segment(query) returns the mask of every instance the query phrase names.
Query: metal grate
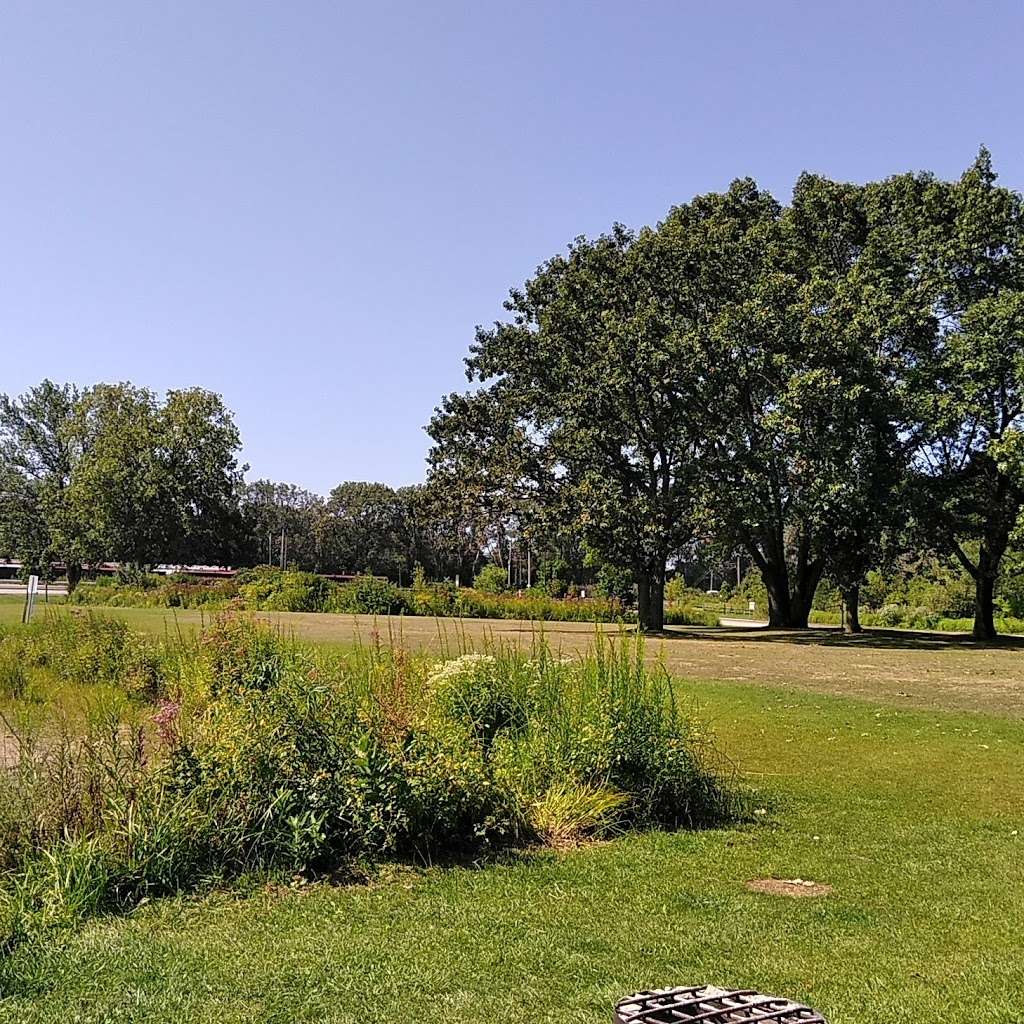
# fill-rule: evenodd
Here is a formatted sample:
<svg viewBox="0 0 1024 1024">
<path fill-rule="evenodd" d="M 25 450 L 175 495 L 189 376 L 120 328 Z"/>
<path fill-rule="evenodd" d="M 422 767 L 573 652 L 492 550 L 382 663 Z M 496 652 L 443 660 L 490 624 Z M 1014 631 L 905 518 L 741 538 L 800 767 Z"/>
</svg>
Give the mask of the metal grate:
<svg viewBox="0 0 1024 1024">
<path fill-rule="evenodd" d="M 616 1003 L 614 1024 L 684 1024 L 695 1021 L 711 1024 L 737 1024 L 744 1022 L 772 1022 L 776 1024 L 829 1024 L 817 1011 L 783 998 L 767 996 L 752 990 L 729 990 L 708 986 L 696 986 L 639 992 Z"/>
</svg>

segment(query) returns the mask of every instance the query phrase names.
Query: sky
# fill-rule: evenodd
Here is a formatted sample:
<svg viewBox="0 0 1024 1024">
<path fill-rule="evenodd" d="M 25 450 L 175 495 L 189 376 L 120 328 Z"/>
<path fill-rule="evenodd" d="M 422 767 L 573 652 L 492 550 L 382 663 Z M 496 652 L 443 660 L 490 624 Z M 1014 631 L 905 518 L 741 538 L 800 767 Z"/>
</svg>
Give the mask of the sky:
<svg viewBox="0 0 1024 1024">
<path fill-rule="evenodd" d="M 671 206 L 749 175 L 784 201 L 802 169 L 857 182 L 920 168 L 954 178 L 986 144 L 1005 185 L 1023 188 L 1024 6 L 1019 0 L 890 2 L 628 2 L 405 2 L 158 0 L 5 0 L 0 24 L 0 392 L 20 393 L 45 377 L 82 384 L 125 379 L 158 391 L 197 385 L 222 393 L 242 432 L 250 476 L 293 482 L 322 493 L 344 480 L 380 480 L 397 486 L 423 480 L 429 439 L 423 429 L 443 393 L 467 388 L 462 362 L 477 326 L 501 318 L 505 294 L 576 236 L 659 221 Z"/>
</svg>

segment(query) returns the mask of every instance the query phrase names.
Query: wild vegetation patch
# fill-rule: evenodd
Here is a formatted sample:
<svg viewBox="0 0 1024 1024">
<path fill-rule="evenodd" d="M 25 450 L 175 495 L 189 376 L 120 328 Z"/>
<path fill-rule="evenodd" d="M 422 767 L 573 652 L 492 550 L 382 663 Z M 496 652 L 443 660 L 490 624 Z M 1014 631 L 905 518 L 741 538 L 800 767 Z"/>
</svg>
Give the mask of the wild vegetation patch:
<svg viewBox="0 0 1024 1024">
<path fill-rule="evenodd" d="M 440 661 L 375 641 L 348 652 L 319 652 L 291 641 L 245 616 L 225 614 L 194 638 L 145 638 L 117 622 L 82 613 L 4 633 L 2 643 L 35 668 L 97 689 L 97 700 L 79 732 L 53 724 L 26 730 L 8 722 L 18 739 L 19 758 L 0 773 L 0 940 L 6 948 L 93 913 L 132 907 L 145 897 L 185 891 L 256 872 L 315 875 L 361 859 L 477 857 L 506 848 L 537 844 L 564 845 L 617 830 L 704 826 L 740 813 L 741 806 L 702 730 L 677 702 L 666 672 L 646 666 L 638 641 L 602 639 L 590 657 L 561 661 L 540 643 L 527 652 L 493 646 Z"/>
</svg>

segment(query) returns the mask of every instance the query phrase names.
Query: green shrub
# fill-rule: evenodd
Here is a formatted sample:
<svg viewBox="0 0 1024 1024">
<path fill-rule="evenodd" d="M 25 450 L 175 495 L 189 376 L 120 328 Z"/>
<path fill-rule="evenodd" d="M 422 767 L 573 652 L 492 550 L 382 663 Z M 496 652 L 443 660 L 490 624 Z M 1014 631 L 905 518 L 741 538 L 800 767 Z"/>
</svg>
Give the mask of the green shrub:
<svg viewBox="0 0 1024 1024">
<path fill-rule="evenodd" d="M 809 615 L 809 621 L 812 624 L 827 625 L 840 625 L 841 621 L 840 611 L 812 609 Z M 867 625 L 868 623 L 864 621 L 864 615 L 862 615 L 862 624 Z"/>
<path fill-rule="evenodd" d="M 963 632 L 968 633 L 973 630 L 973 618 L 956 618 L 944 617 L 939 620 L 937 624 L 937 629 L 948 632 Z"/>
<path fill-rule="evenodd" d="M 889 627 L 896 627 L 900 626 L 904 619 L 904 610 L 900 605 L 888 604 L 881 607 L 878 611 L 875 617 L 878 625 Z"/>
<path fill-rule="evenodd" d="M 671 605 L 665 608 L 665 624 L 672 625 L 717 626 L 719 621 L 719 616 L 717 612 L 685 605 Z"/>
<path fill-rule="evenodd" d="M 708 596 L 704 591 L 687 585 L 684 576 L 675 576 L 665 584 L 665 599 L 668 604 L 675 604 L 692 606 L 701 604 L 708 600 Z"/>
<path fill-rule="evenodd" d="M 404 594 L 405 607 L 409 614 L 426 616 L 443 617 L 451 616 L 454 612 L 456 601 L 456 589 L 453 583 L 440 583 L 438 584 L 426 584 L 413 588 Z"/>
<path fill-rule="evenodd" d="M 474 589 L 482 593 L 491 594 L 501 594 L 508 590 L 508 574 L 503 567 L 493 564 L 488 564 L 481 569 L 474 581 Z"/>
<path fill-rule="evenodd" d="M 631 601 L 633 597 L 633 576 L 629 570 L 604 561 L 599 568 L 596 575 L 596 582 L 599 592 L 603 597 L 625 603 Z"/>
<path fill-rule="evenodd" d="M 330 604 L 337 585 L 319 575 L 312 573 L 283 570 L 271 567 L 261 567 L 239 574 L 237 589 L 245 607 L 252 610 L 302 612 L 324 611 Z"/>
<path fill-rule="evenodd" d="M 148 589 L 136 588 L 120 584 L 114 580 L 104 580 L 102 581 L 81 583 L 66 599 L 68 603 L 75 605 L 99 605 L 111 607 L 154 607 L 157 599 L 156 593 Z"/>
<path fill-rule="evenodd" d="M 206 681 L 206 692 L 215 697 L 227 693 L 262 692 L 269 691 L 279 683 L 288 664 L 297 657 L 295 648 L 266 626 L 245 616 L 225 614 L 218 617 L 201 636 L 199 648 L 202 671 Z"/>
<path fill-rule="evenodd" d="M 122 620 L 106 618 L 89 613 L 76 612 L 69 615 L 56 615 L 31 627 L 30 656 L 38 666 L 46 668 L 58 678 L 83 685 L 102 683 L 114 685 L 138 696 L 155 697 L 161 689 L 163 655 L 160 641 L 137 634 Z"/>
<path fill-rule="evenodd" d="M 973 631 L 974 619 L 969 617 L 953 618 L 946 617 L 938 620 L 934 628 L 943 631 L 969 633 Z M 997 633 L 1004 635 L 1024 635 L 1024 619 L 1007 616 L 995 618 Z"/>
<path fill-rule="evenodd" d="M 608 787 L 568 781 L 554 782 L 529 808 L 528 816 L 529 825 L 540 841 L 551 846 L 563 846 L 577 843 L 590 836 L 605 834 L 615 827 L 619 811 L 627 799 L 624 795 Z"/>
<path fill-rule="evenodd" d="M 163 606 L 171 608 L 220 608 L 239 597 L 239 588 L 236 579 L 223 579 L 211 581 L 201 581 L 193 579 L 172 577 L 159 589 L 158 594 Z"/>
<path fill-rule="evenodd" d="M 427 584 L 422 579 L 410 589 L 401 590 L 385 579 L 364 575 L 340 585 L 317 574 L 282 570 L 272 567 L 260 567 L 241 571 L 235 579 L 204 582 L 174 576 L 141 589 L 124 586 L 112 580 L 80 585 L 68 601 L 78 605 L 224 609 L 233 607 L 259 611 L 318 612 L 383 615 L 396 614 L 573 621 L 615 622 L 624 619 L 623 603 L 616 598 L 603 597 L 556 599 L 538 587 L 519 595 L 454 587 L 453 583 Z"/>
<path fill-rule="evenodd" d="M 464 727 L 476 739 L 488 746 L 501 730 L 519 731 L 527 722 L 530 709 L 528 693 L 513 665 L 499 662 L 493 655 L 469 653 L 441 664 L 428 680 L 435 706 L 443 717 Z"/>
<path fill-rule="evenodd" d="M 905 610 L 902 620 L 909 629 L 934 630 L 940 620 L 939 614 L 930 610 L 926 607 L 921 606 Z"/>
<path fill-rule="evenodd" d="M 0 636 L 0 696 L 18 698 L 24 695 L 28 686 L 28 670 L 25 646 L 19 639 L 12 635 Z"/>
<path fill-rule="evenodd" d="M 603 598 L 571 599 L 557 599 L 533 591 L 524 593 L 522 597 L 510 594 L 489 594 L 473 589 L 460 589 L 454 602 L 453 613 L 460 617 L 520 619 L 546 621 L 611 622 L 622 621 L 624 611 L 620 602 Z"/>
<path fill-rule="evenodd" d="M 396 614 L 409 610 L 410 605 L 402 591 L 386 579 L 367 575 L 360 575 L 352 582 L 341 585 L 332 593 L 325 610 L 338 613 L 383 615 Z"/>
<path fill-rule="evenodd" d="M 876 612 L 865 610 L 860 613 L 861 624 L 865 627 L 897 628 L 966 633 L 972 633 L 974 621 L 972 617 L 941 617 L 923 608 L 905 608 L 900 606 L 890 605 Z M 1024 620 L 1005 616 L 995 618 L 997 632 L 1004 635 L 1024 634 Z M 813 611 L 810 618 L 811 623 L 822 625 L 839 625 L 841 621 L 840 611 Z"/>
<path fill-rule="evenodd" d="M 147 576 L 143 586 L 119 581 L 113 578 L 81 583 L 65 600 L 72 605 L 94 605 L 112 607 L 151 607 L 184 608 L 222 607 L 239 596 L 238 583 L 233 579 L 207 581 L 179 575 L 169 577 Z"/>
</svg>

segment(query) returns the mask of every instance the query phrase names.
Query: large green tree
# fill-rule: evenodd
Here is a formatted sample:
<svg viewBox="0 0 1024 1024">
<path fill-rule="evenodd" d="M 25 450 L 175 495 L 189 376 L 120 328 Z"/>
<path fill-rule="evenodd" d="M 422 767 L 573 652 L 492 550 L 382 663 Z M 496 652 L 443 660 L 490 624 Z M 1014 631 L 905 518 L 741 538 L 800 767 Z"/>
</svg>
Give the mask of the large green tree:
<svg viewBox="0 0 1024 1024">
<path fill-rule="evenodd" d="M 1001 564 L 1024 506 L 1024 482 L 1019 455 L 1024 418 L 1024 201 L 1020 194 L 997 185 L 989 154 L 985 150 L 957 183 L 926 180 L 921 189 L 918 235 L 923 271 L 931 285 L 940 322 L 935 349 L 926 366 L 933 376 L 930 386 L 920 390 L 918 404 L 922 436 L 919 458 L 931 534 L 936 547 L 956 559 L 975 581 L 974 635 L 981 640 L 995 637 L 994 597 Z"/>
<path fill-rule="evenodd" d="M 64 563 L 72 588 L 78 581 L 83 563 L 113 560 L 140 568 L 160 562 L 220 561 L 229 555 L 238 526 L 237 499 L 243 472 L 236 459 L 241 439 L 220 397 L 199 389 L 169 392 L 163 403 L 150 391 L 127 384 L 100 384 L 83 391 L 46 382 L 17 399 L 0 398 L 0 447 L 5 485 L 2 520 L 6 546 L 23 555 L 28 564 L 44 569 L 54 562 Z"/>
<path fill-rule="evenodd" d="M 242 489 L 241 506 L 242 529 L 239 559 L 243 565 L 276 564 L 283 553 L 288 564 L 295 564 L 301 569 L 320 572 L 330 571 L 328 546 L 325 542 L 327 531 L 327 515 L 324 501 L 321 497 L 296 485 L 261 479 L 246 484 Z"/>
<path fill-rule="evenodd" d="M 349 481 L 336 486 L 331 492 L 326 504 L 327 518 L 327 540 L 330 562 L 342 572 L 369 572 L 395 579 L 410 580 L 412 571 L 405 507 L 398 493 L 390 486 L 380 483 Z"/>
<path fill-rule="evenodd" d="M 792 203 L 784 209 L 750 181 L 736 182 L 725 195 L 703 197 L 673 211 L 663 229 L 677 233 L 681 250 L 705 268 L 708 299 L 706 317 L 698 326 L 700 358 L 712 382 L 709 434 L 708 531 L 731 546 L 745 546 L 765 582 L 772 626 L 806 627 L 815 591 L 826 570 L 838 579 L 855 610 L 858 583 L 869 568 L 907 457 L 901 430 L 907 366 L 933 326 L 927 300 L 915 283 L 910 249 L 889 226 L 868 189 L 804 174 L 795 185 Z"/>
<path fill-rule="evenodd" d="M 458 501 L 453 501 L 451 492 L 441 488 L 424 484 L 400 487 L 396 493 L 403 506 L 408 554 L 408 563 L 414 567 L 419 564 L 430 579 L 458 579 L 468 582 L 473 578 L 477 566 L 485 555 L 472 521 L 464 515 Z"/>
<path fill-rule="evenodd" d="M 772 626 L 805 627 L 815 590 L 826 569 L 840 579 L 851 602 L 873 555 L 908 455 L 902 406 L 918 354 L 934 330 L 933 310 L 915 271 L 913 245 L 872 191 L 805 174 L 786 209 L 748 179 L 675 208 L 660 226 L 634 234 L 621 228 L 594 241 L 581 240 L 549 262 L 506 303 L 512 320 L 479 333 L 466 365 L 481 390 L 445 400 L 430 426 L 433 470 L 521 510 L 539 505 L 572 526 L 608 561 L 633 567 L 643 625 L 659 628 L 665 565 L 697 534 L 747 549 L 766 582 Z"/>
<path fill-rule="evenodd" d="M 45 380 L 19 397 L 0 396 L 0 547 L 6 556 L 20 559 L 28 570 L 47 576 L 53 563 L 63 563 L 72 590 L 81 578 L 81 566 L 86 555 L 81 538 L 67 528 L 66 493 L 81 454 L 81 443 L 76 431 L 76 411 L 81 395 L 77 388 Z"/>
<path fill-rule="evenodd" d="M 869 570 L 893 556 L 906 512 L 907 478 L 915 434 L 908 430 L 908 401 L 922 381 L 917 368 L 923 354 L 930 351 L 936 323 L 927 288 L 921 283 L 914 248 L 892 206 L 892 181 L 864 186 L 836 183 L 814 175 L 802 175 L 784 219 L 799 261 L 800 298 L 793 310 L 793 327 L 806 354 L 806 368 L 796 368 L 813 380 L 829 382 L 810 404 L 810 423 L 804 434 L 808 449 L 817 454 L 808 517 L 823 534 L 824 567 L 842 592 L 847 610 L 846 629 L 859 633 L 859 589 Z"/>
<path fill-rule="evenodd" d="M 699 495 L 699 450 L 705 435 L 701 419 L 706 403 L 696 398 L 707 376 L 691 352 L 692 321 L 699 313 L 700 298 L 691 286 L 694 268 L 679 263 L 662 235 L 651 229 L 635 234 L 618 227 L 596 240 L 577 239 L 566 255 L 550 259 L 522 289 L 512 291 L 506 305 L 512 319 L 479 331 L 467 362 L 467 376 L 483 385 L 476 393 L 446 397 L 428 428 L 435 443 L 431 456 L 432 474 L 460 481 L 468 491 L 484 495 L 496 510 L 519 515 L 527 528 L 557 519 L 608 562 L 630 567 L 637 585 L 640 622 L 647 629 L 663 626 L 663 591 L 668 560 L 692 538 Z"/>
<path fill-rule="evenodd" d="M 64 512 L 57 535 L 80 543 L 92 561 L 106 559 L 141 568 L 161 562 L 219 561 L 229 557 L 238 523 L 237 506 L 243 473 L 236 457 L 241 442 L 233 419 L 218 396 L 200 389 L 169 392 L 162 404 L 150 390 L 123 384 L 98 384 L 83 394 L 76 405 L 74 432 L 81 453 L 63 498 Z"/>
</svg>

